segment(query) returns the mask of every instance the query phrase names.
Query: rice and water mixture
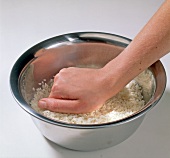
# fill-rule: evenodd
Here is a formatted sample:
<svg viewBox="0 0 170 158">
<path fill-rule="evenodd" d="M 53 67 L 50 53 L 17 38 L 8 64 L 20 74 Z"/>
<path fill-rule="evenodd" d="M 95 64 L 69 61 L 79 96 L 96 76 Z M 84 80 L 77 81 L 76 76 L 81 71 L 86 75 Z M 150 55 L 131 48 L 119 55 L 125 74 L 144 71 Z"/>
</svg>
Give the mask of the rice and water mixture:
<svg viewBox="0 0 170 158">
<path fill-rule="evenodd" d="M 125 86 L 123 90 L 118 93 L 118 94 L 106 101 L 102 107 L 98 110 L 85 114 L 66 114 L 54 112 L 52 112 L 48 110 L 43 110 L 38 107 L 38 102 L 41 98 L 48 97 L 49 94 L 53 83 L 53 79 L 49 84 L 46 83 L 46 79 L 40 83 L 40 88 L 34 89 L 36 88 L 33 88 L 34 94 L 34 96 L 30 103 L 32 108 L 44 116 L 56 121 L 60 121 L 68 123 L 77 124 L 98 124 L 110 122 L 125 118 L 126 117 L 138 111 L 143 107 L 145 102 L 144 102 L 142 94 L 142 90 L 141 88 L 135 80 L 133 80 L 128 84 Z"/>
</svg>

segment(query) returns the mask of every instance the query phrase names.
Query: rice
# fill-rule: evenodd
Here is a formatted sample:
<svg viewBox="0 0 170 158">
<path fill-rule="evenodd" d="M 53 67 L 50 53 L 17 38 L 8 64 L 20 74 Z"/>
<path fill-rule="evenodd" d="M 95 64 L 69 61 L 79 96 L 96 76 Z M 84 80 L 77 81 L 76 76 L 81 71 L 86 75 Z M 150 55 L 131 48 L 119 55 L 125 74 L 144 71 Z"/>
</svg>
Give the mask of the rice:
<svg viewBox="0 0 170 158">
<path fill-rule="evenodd" d="M 124 89 L 114 96 L 105 102 L 101 108 L 97 110 L 90 113 L 84 114 L 67 114 L 49 111 L 50 110 L 43 110 L 38 107 L 38 102 L 41 98 L 48 97 L 49 94 L 53 83 L 53 82 L 52 78 L 51 81 L 47 84 L 45 78 L 41 83 L 39 83 L 40 87 L 36 89 L 34 87 L 33 90 L 34 96 L 30 103 L 31 107 L 39 113 L 44 116 L 53 120 L 67 123 L 76 124 L 99 124 L 106 123 L 119 120 L 129 116 L 133 114 L 143 108 L 145 103 L 142 94 L 142 90 L 141 88 L 135 80 L 133 80 L 128 84 L 124 87 Z"/>
</svg>

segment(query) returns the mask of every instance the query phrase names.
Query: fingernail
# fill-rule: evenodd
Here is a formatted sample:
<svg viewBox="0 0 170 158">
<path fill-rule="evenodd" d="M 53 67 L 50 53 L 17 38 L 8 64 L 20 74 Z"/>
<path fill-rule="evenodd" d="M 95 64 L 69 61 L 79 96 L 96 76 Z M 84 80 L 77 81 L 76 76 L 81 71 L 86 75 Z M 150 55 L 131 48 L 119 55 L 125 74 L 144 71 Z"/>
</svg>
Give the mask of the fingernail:
<svg viewBox="0 0 170 158">
<path fill-rule="evenodd" d="M 39 101 L 39 106 L 42 108 L 47 108 L 47 104 L 46 101 L 42 100 Z"/>
</svg>

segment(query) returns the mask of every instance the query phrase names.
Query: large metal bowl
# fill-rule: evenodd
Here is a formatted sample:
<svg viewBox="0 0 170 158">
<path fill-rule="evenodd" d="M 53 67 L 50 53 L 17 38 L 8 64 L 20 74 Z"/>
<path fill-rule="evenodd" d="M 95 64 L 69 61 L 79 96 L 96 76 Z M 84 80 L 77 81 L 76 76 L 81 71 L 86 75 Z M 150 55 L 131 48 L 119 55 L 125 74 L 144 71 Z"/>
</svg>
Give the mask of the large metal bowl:
<svg viewBox="0 0 170 158">
<path fill-rule="evenodd" d="M 36 112 L 29 104 L 34 94 L 32 88 L 36 88 L 40 85 L 38 83 L 45 79 L 48 81 L 62 68 L 71 66 L 97 68 L 102 67 L 111 60 L 121 53 L 124 48 L 131 42 L 131 40 L 120 36 L 106 33 L 92 32 L 78 32 L 58 36 L 48 39 L 34 46 L 21 55 L 14 65 L 11 72 L 10 79 L 10 84 L 12 93 L 15 99 L 24 110 L 30 114 L 35 124 L 43 135 L 48 139 L 62 146 L 70 149 L 86 151 L 101 149 L 113 146 L 120 143 L 133 134 L 142 122 L 147 112 L 157 104 L 163 94 L 166 84 L 166 76 L 164 68 L 160 61 L 156 62 L 145 71 L 150 71 L 149 81 L 144 81 L 140 74 L 137 78 L 134 78 L 143 89 L 143 94 L 146 104 L 144 108 L 132 115 L 121 120 L 113 122 L 102 124 L 89 125 L 69 124 L 49 119 Z"/>
</svg>

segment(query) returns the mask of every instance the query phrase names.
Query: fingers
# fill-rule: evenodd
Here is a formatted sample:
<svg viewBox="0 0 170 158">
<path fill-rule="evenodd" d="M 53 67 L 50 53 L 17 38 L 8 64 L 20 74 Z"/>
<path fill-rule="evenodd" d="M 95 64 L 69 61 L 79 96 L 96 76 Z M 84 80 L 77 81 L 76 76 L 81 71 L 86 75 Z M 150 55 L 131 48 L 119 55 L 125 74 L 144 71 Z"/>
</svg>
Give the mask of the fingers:
<svg viewBox="0 0 170 158">
<path fill-rule="evenodd" d="M 61 83 L 55 82 L 54 83 L 51 89 L 50 93 L 48 97 L 51 98 L 61 99 L 74 100 L 78 100 L 79 96 L 79 94 L 77 93 L 75 93 L 75 85 L 74 87 L 69 85 L 70 84 L 64 83 L 65 84 Z"/>
<path fill-rule="evenodd" d="M 79 101 L 77 100 L 64 100 L 60 99 L 48 98 L 44 98 L 42 99 L 38 102 L 38 106 L 42 109 L 47 109 L 54 112 L 69 113 L 73 113 L 75 114 L 82 113 L 82 110 L 79 104 Z"/>
<path fill-rule="evenodd" d="M 49 98 L 64 99 L 72 100 L 76 100 L 77 98 L 73 95 L 69 95 L 74 93 L 70 92 L 69 94 L 68 90 L 66 91 L 63 87 L 59 86 L 56 84 L 54 84 L 49 95 Z"/>
</svg>

